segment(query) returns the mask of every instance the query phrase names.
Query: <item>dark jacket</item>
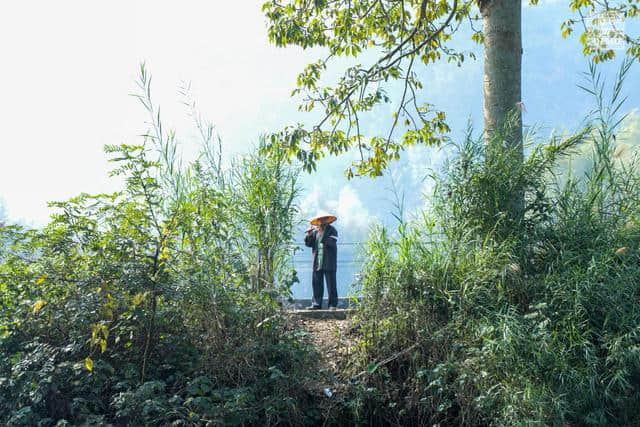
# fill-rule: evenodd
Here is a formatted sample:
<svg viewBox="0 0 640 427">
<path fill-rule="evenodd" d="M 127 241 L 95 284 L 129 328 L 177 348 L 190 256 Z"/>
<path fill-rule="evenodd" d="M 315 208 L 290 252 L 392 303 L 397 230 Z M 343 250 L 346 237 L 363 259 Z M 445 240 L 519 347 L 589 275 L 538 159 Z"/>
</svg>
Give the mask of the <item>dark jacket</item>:
<svg viewBox="0 0 640 427">
<path fill-rule="evenodd" d="M 336 229 L 332 225 L 327 225 L 325 229 L 322 241 L 324 250 L 323 257 L 322 270 L 329 271 L 336 271 L 337 263 L 337 240 L 338 234 Z M 313 262 L 313 270 L 316 271 L 317 269 L 318 256 L 316 248 L 316 241 L 318 230 L 314 230 L 313 232 L 305 236 L 305 245 L 312 248 Z"/>
</svg>

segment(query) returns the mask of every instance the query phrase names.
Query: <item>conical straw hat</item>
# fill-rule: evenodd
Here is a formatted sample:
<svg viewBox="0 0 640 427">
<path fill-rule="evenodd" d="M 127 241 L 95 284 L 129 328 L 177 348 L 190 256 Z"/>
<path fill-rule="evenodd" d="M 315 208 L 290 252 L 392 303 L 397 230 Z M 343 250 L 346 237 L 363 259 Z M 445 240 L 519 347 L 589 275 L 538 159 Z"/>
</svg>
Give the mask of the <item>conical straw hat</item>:
<svg viewBox="0 0 640 427">
<path fill-rule="evenodd" d="M 326 212 L 323 212 L 319 213 L 310 219 L 310 223 L 313 225 L 319 225 L 322 223 L 330 224 L 337 220 L 337 217 L 334 215 Z"/>
</svg>

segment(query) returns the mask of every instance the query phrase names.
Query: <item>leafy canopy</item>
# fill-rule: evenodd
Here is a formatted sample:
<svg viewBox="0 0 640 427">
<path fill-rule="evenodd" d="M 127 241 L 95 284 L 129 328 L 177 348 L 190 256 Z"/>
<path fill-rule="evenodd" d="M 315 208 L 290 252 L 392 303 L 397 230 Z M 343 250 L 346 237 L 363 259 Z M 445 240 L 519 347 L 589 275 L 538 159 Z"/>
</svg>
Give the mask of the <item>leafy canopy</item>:
<svg viewBox="0 0 640 427">
<path fill-rule="evenodd" d="M 449 129 L 445 113 L 428 102 L 423 102 L 420 93 L 428 82 L 420 78 L 417 66 L 444 60 L 461 65 L 466 58 L 476 59 L 473 52 L 454 49 L 450 43 L 455 33 L 464 26 L 470 29 L 472 42 L 484 43 L 479 6 L 489 5 L 489 1 L 463 0 L 269 0 L 262 5 L 269 24 L 269 41 L 280 47 L 295 45 L 304 48 L 320 47 L 326 49 L 326 57 L 307 65 L 298 76 L 292 96 L 303 95 L 300 111 L 320 110 L 320 117 L 310 129 L 302 125 L 288 126 L 272 139 L 272 144 L 264 151 L 269 152 L 283 144 L 287 155 L 299 159 L 307 171 L 315 170 L 317 161 L 327 153 L 334 155 L 356 149 L 360 156 L 346 171 L 348 178 L 358 175 L 380 176 L 391 160 L 397 159 L 404 148 L 415 144 L 438 145 L 445 141 Z M 562 23 L 562 36 L 567 37 L 578 23 L 584 23 L 584 32 L 580 37 L 585 55 L 592 56 L 595 62 L 612 59 L 616 51 L 593 42 L 593 31 L 586 25 L 590 16 L 611 12 L 625 18 L 637 17 L 639 0 L 610 1 L 588 0 L 571 0 L 568 6 L 578 17 Z M 321 78 L 331 62 L 341 57 L 357 62 L 367 52 L 377 57 L 370 65 L 347 65 L 341 77 L 332 85 L 325 85 Z M 392 102 L 393 109 L 384 133 L 368 136 L 365 124 L 376 106 Z M 640 40 L 624 35 L 624 42 L 630 55 L 640 58 Z M 400 83 L 401 91 L 389 86 Z M 534 6 L 539 0 L 529 0 Z"/>
</svg>

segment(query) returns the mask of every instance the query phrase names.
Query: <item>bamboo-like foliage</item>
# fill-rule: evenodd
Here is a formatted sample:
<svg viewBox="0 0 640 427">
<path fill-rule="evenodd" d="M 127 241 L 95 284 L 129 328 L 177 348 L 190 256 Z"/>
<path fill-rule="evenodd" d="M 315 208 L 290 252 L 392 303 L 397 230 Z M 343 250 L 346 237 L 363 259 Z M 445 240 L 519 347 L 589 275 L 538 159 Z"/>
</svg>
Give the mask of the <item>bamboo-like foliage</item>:
<svg viewBox="0 0 640 427">
<path fill-rule="evenodd" d="M 255 289 L 273 289 L 278 278 L 282 279 L 287 272 L 291 257 L 292 232 L 298 209 L 295 203 L 300 191 L 298 182 L 299 170 L 289 165 L 283 156 L 267 157 L 253 153 L 236 160 L 229 179 L 231 191 L 229 195 L 234 209 L 233 213 L 237 220 L 237 237 L 241 247 L 245 248 L 244 257 L 248 264 L 252 266 L 252 282 Z M 261 138 L 258 153 L 265 146 L 265 139 Z"/>
<path fill-rule="evenodd" d="M 521 167 L 516 168 L 507 154 L 493 154 L 491 145 L 469 137 L 462 142 L 438 182 L 433 210 L 411 223 L 402 223 L 396 235 L 386 228 L 375 229 L 367 246 L 363 285 L 363 301 L 358 318 L 363 335 L 353 370 L 367 372 L 354 395 L 358 415 L 382 424 L 403 425 L 636 425 L 640 419 L 640 352 L 640 314 L 638 310 L 640 227 L 638 155 L 619 163 L 614 157 L 623 106 L 622 86 L 632 61 L 624 61 L 609 93 L 593 65 L 588 69 L 586 89 L 594 96 L 596 106 L 585 128 L 574 135 L 531 147 Z M 582 177 L 556 173 L 557 162 L 581 145 L 592 148 L 589 171 Z M 526 201 L 521 222 L 508 222 L 495 214 L 497 206 L 517 191 L 522 191 Z"/>
<path fill-rule="evenodd" d="M 124 178 L 124 189 L 113 194 L 83 195 L 51 204 L 57 211 L 44 229 L 31 229 L 14 225 L 0 225 L 0 425 L 107 424 L 137 425 L 196 424 L 259 424 L 298 423 L 303 412 L 289 407 L 301 397 L 297 370 L 308 365 L 308 350 L 286 327 L 286 319 L 278 305 L 279 294 L 248 283 L 256 269 L 261 283 L 273 284 L 286 258 L 297 194 L 294 167 L 251 156 L 223 171 L 221 145 L 210 124 L 195 113 L 195 104 L 186 102 L 202 138 L 203 152 L 194 163 L 181 162 L 176 131 L 164 129 L 159 107 L 152 101 L 151 76 L 142 64 L 135 96 L 149 115 L 148 128 L 138 144 L 111 145 L 104 148 L 114 165 L 111 174 Z"/>
</svg>

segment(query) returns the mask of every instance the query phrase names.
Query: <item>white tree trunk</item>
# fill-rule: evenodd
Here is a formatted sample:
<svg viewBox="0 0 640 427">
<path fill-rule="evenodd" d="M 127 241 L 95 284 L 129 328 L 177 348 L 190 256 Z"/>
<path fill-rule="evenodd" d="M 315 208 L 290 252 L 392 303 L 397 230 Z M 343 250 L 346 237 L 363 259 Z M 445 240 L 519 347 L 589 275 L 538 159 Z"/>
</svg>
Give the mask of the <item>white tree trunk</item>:
<svg viewBox="0 0 640 427">
<path fill-rule="evenodd" d="M 522 151 L 521 74 L 522 42 L 521 27 L 522 0 L 480 0 L 479 4 L 483 20 L 484 42 L 484 113 L 485 141 L 490 141 L 494 131 L 504 125 L 508 115 L 513 112 L 514 116 L 514 125 L 504 141 L 505 146 L 517 147 Z"/>
</svg>

